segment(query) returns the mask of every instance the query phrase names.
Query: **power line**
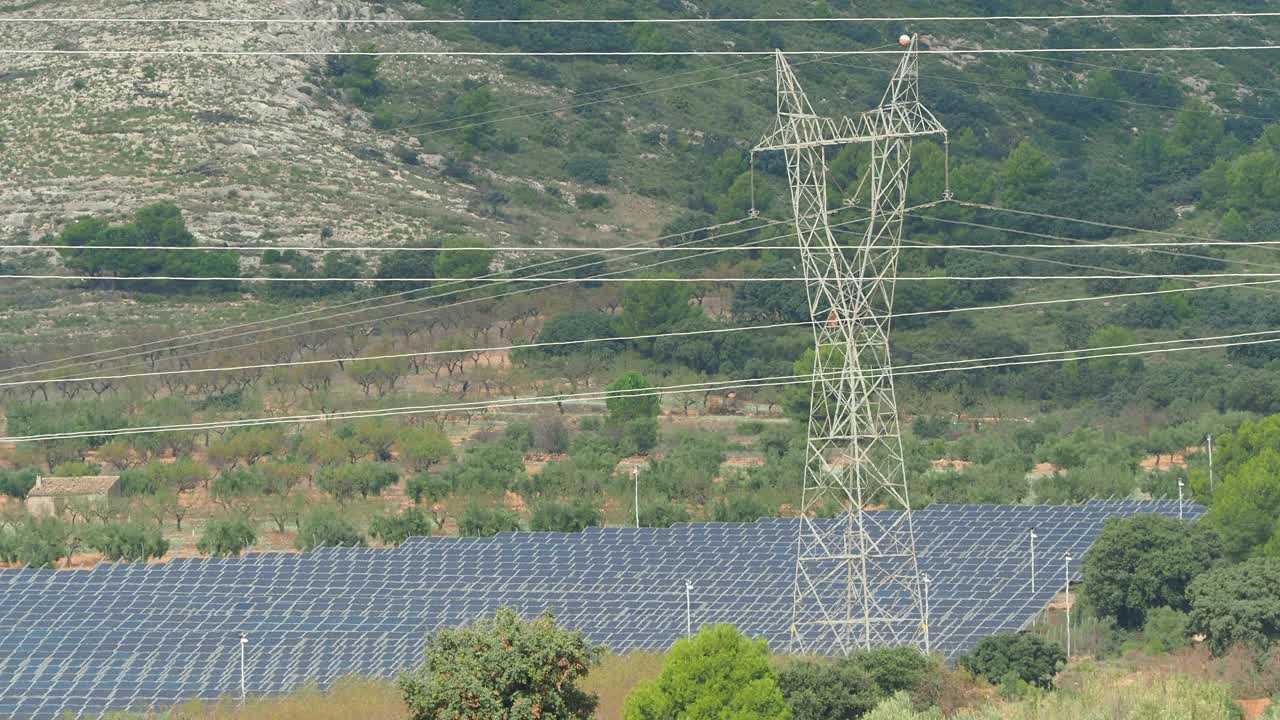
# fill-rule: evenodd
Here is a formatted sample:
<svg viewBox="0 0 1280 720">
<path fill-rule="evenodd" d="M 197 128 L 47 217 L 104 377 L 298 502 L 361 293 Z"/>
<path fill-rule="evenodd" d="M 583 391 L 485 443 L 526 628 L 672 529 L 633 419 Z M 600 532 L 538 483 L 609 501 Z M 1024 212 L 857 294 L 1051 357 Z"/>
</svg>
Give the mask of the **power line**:
<svg viewBox="0 0 1280 720">
<path fill-rule="evenodd" d="M 95 430 L 0 438 L 0 442 L 16 443 L 86 437 L 103 437 L 161 432 L 192 431 L 281 424 L 296 424 L 399 415 L 419 414 L 546 404 L 558 404 L 605 399 L 610 397 L 657 396 L 668 394 L 799 384 L 807 383 L 818 376 L 811 374 L 778 376 L 753 380 L 727 380 L 615 391 L 605 390 L 499 401 L 488 400 L 427 406 L 394 408 L 333 413 L 247 419 L 108 430 Z M 1088 351 L 1062 351 L 1086 353 L 1072 357 L 1043 358 L 1041 353 L 973 359 L 967 361 L 986 364 L 957 367 L 931 367 L 927 369 L 890 372 L 894 377 L 1092 360 L 1113 357 L 1141 356 L 1150 354 L 1254 345 L 1280 342 L 1280 337 L 1257 340 L 1139 350 L 1129 352 L 1095 353 Z M 1189 339 L 1182 341 L 1161 341 L 1114 346 L 1126 348 L 1181 342 L 1195 342 L 1199 339 Z M 987 362 L 991 360 L 1005 360 L 1017 357 L 1036 358 L 1011 362 Z M 940 363 L 923 363 L 919 366 L 932 366 Z"/>
<path fill-rule="evenodd" d="M 342 56 L 375 57 L 587 57 L 774 56 L 776 50 L 690 50 L 668 51 L 471 51 L 449 50 L 427 51 L 390 51 L 250 50 L 228 51 L 204 50 L 137 50 L 0 48 L 0 55 L 124 56 L 281 57 L 319 57 Z M 1280 45 L 1218 45 L 1212 46 L 1096 47 L 1070 48 L 1013 48 L 923 49 L 916 51 L 922 55 L 1012 55 L 1032 53 L 1059 53 L 1064 54 L 1198 52 L 1231 51 L 1259 51 L 1280 49 Z M 786 55 L 803 56 L 901 55 L 899 50 L 868 50 L 788 50 Z"/>
<path fill-rule="evenodd" d="M 361 362 L 459 354 L 467 354 L 631 341 L 669 337 L 681 337 L 812 326 L 815 321 L 798 321 L 763 325 L 690 331 L 678 331 L 618 337 L 604 337 L 565 341 L 549 341 L 486 347 L 408 352 L 368 356 L 358 356 L 207 368 L 188 368 L 175 370 L 75 377 L 55 377 L 18 381 L 0 382 L 0 388 L 55 383 L 90 382 L 148 377 L 216 373 L 353 362 Z M 1200 291 L 1236 287 L 1249 287 L 1280 283 L 1280 279 L 1247 283 L 1237 283 L 1056 299 L 895 313 L 890 316 L 896 319 L 978 311 L 1003 310 L 1054 304 L 1063 304 Z"/>
<path fill-rule="evenodd" d="M 1070 60 L 1063 58 L 1028 56 L 1024 57 L 1052 62 L 1090 67 L 1134 74 L 1168 78 L 1178 80 L 1180 84 L 1187 76 L 1143 70 L 1138 70 L 1117 66 Z M 1211 85 L 1227 85 L 1257 92 L 1272 93 L 1280 93 L 1280 90 L 1228 81 L 1211 80 L 1196 76 L 1195 79 Z"/>
<path fill-rule="evenodd" d="M 211 276 L 84 276 L 0 274 L 0 279 L 113 282 L 117 281 L 214 282 L 290 282 L 313 283 L 427 283 L 435 281 L 455 283 L 494 283 L 499 284 L 518 283 L 563 284 L 588 283 L 650 283 L 695 284 L 793 282 L 809 282 L 808 278 L 800 276 L 756 277 L 632 277 L 617 278 L 593 276 L 578 278 L 546 277 L 481 279 L 465 277 L 457 278 L 378 278 L 374 277 L 336 278 L 294 278 Z M 1137 273 L 1126 275 L 945 275 L 897 276 L 897 282 L 934 282 L 938 281 L 971 282 L 1036 280 L 1121 280 L 1144 279 L 1208 279 L 1227 278 L 1280 277 L 1280 272 L 1242 272 L 1238 273 Z M 863 280 L 848 280 L 853 284 Z M 1212 259 L 1219 262 L 1229 262 L 1216 258 Z M 864 282 L 875 282 L 869 278 Z"/>
<path fill-rule="evenodd" d="M 363 25 L 474 25 L 497 24 L 586 24 L 595 25 L 640 24 L 838 23 L 939 22 L 1046 21 L 1082 21 L 1087 20 L 1263 18 L 1280 16 L 1280 12 L 1249 12 L 1156 13 L 1111 13 L 1056 15 L 925 16 L 879 17 L 740 17 L 718 18 L 704 17 L 682 18 L 442 18 L 420 19 L 260 18 L 206 18 L 190 17 L 170 18 L 52 17 L 0 17 L 0 23 L 211 24 L 313 25 L 320 24 Z"/>
<path fill-rule="evenodd" d="M 1216 112 L 1211 109 L 1200 109 L 1146 102 L 1122 98 L 1111 98 L 1081 93 L 970 80 L 938 75 L 923 74 L 919 77 L 946 82 L 1001 89 L 1082 98 L 1090 100 L 1165 110 L 1184 111 L 1214 115 L 1221 114 L 1250 119 L 1273 122 L 1278 119 L 1270 116 L 1258 116 L 1224 109 Z M 826 61 L 840 66 L 886 73 L 891 73 L 892 70 L 848 63 L 842 63 L 831 60 Z"/>
<path fill-rule="evenodd" d="M 251 322 L 128 346 L 121 347 L 11 368 L 9 372 L 71 361 L 80 361 L 51 370 L 55 371 L 117 359 L 122 359 L 156 352 L 159 348 L 128 354 L 121 357 L 82 360 L 93 356 L 138 350 L 155 345 L 170 345 L 170 350 L 240 337 L 317 322 L 320 318 L 292 322 L 281 326 L 246 331 L 242 329 L 390 299 L 405 298 L 373 307 L 344 311 L 323 319 L 349 316 L 370 310 L 378 310 L 469 291 L 476 288 L 464 288 L 422 297 L 407 298 L 407 296 L 425 292 L 425 288 L 408 290 L 381 297 L 352 301 Z M 706 231 L 712 231 L 751 222 L 752 218 L 746 217 L 739 219 L 657 238 L 657 242 Z M 754 226 L 706 236 L 700 240 L 721 238 L 787 223 L 783 220 L 764 222 Z M 242 331 L 227 336 L 175 345 L 172 343 L 234 330 Z M 521 271 L 562 263 L 562 258 L 525 265 L 515 271 Z M 661 251 L 666 248 L 643 247 L 637 250 L 636 256 Z M 672 247 L 682 247 L 701 241 L 696 239 L 688 242 L 678 243 Z M 565 268 L 561 267 L 550 272 L 568 272 L 578 267 Z M 591 258 L 595 253 L 586 253 L 574 259 Z M 503 273 L 491 273 L 488 278 Z M 596 264 L 592 262 L 579 267 Z"/>
<path fill-rule="evenodd" d="M 212 348 L 204 351 L 198 351 L 168 358 L 172 360 L 201 355 L 210 352 L 235 350 L 268 342 L 272 342 L 310 335 L 320 332 L 332 332 L 337 330 L 372 323 L 383 322 L 404 317 L 439 311 L 486 300 L 492 300 L 519 294 L 541 290 L 555 285 L 527 288 L 510 291 L 493 296 L 485 296 L 455 302 L 441 306 L 432 307 L 361 321 L 351 322 L 331 327 L 305 331 L 277 337 L 247 342 L 227 347 Z M 157 350 L 150 350 L 127 354 L 114 358 L 107 358 L 91 361 L 82 361 L 43 372 L 55 372 L 79 366 L 124 359 L 150 354 Z M 697 243 L 705 240 L 752 231 L 764 226 L 780 224 L 788 221 L 772 221 L 761 226 L 744 228 L 702 238 L 677 244 L 681 246 Z M 594 278 L 616 275 L 637 270 L 660 266 L 674 262 L 679 262 L 690 258 L 675 258 L 628 269 L 618 270 L 592 276 Z M 385 304 L 373 309 L 384 309 L 421 301 L 432 297 L 407 299 Z M 301 325 L 308 325 L 318 320 L 310 320 L 294 322 L 270 329 L 280 330 Z M 254 335 L 264 330 L 237 333 L 215 339 L 222 341 L 247 335 Z M 211 341 L 198 341 L 171 346 L 167 349 L 172 350 L 195 345 L 202 345 Z M 335 314 L 326 319 L 332 319 L 357 314 L 363 311 L 358 310 Z M 636 254 L 645 254 L 651 252 L 661 252 L 664 248 L 647 248 Z M 865 221 L 865 218 L 842 222 L 838 225 L 845 225 Z M 7 377 L 18 377 L 35 373 L 24 368 L 25 372 L 13 375 Z M 750 217 L 724 224 L 731 225 L 749 221 Z M 121 369 L 142 364 L 144 362 L 136 362 L 114 369 Z M 562 267 L 542 273 L 565 272 Z M 670 237 L 680 237 L 696 231 L 675 234 Z M 706 255 L 714 254 L 718 251 L 708 251 Z M 37 367 L 48 362 L 25 367 Z M 445 294 L 455 294 L 465 289 Z M 695 255 L 691 258 L 701 257 L 703 255 Z M 143 346 L 157 343 L 145 343 Z"/>
</svg>

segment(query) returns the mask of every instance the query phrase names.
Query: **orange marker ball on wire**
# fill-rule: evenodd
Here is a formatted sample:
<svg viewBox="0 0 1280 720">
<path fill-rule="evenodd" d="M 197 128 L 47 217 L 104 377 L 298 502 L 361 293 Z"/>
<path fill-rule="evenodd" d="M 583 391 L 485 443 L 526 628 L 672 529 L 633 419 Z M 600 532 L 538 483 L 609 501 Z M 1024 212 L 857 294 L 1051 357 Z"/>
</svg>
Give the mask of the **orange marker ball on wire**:
<svg viewBox="0 0 1280 720">
<path fill-rule="evenodd" d="M 899 44 L 904 47 L 910 46 L 911 41 L 911 37 L 906 34 L 902 34 L 899 39 Z"/>
</svg>

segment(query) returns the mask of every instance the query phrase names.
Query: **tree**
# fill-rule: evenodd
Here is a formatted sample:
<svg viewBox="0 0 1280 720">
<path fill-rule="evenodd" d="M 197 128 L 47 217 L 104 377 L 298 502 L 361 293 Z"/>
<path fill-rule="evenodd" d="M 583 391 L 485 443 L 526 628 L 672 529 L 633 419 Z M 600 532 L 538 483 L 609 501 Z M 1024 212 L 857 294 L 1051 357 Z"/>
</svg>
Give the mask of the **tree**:
<svg viewBox="0 0 1280 720">
<path fill-rule="evenodd" d="M 589 501 L 580 499 L 567 503 L 551 501 L 542 503 L 535 507 L 530 520 L 530 529 L 534 531 L 569 532 L 579 532 L 588 527 L 595 527 L 601 525 L 601 512 Z"/>
<path fill-rule="evenodd" d="M 1202 574 L 1193 580 L 1188 590 L 1191 608 L 1188 620 L 1188 632 L 1205 635 L 1210 648 L 1215 655 L 1222 655 L 1239 643 L 1260 654 L 1266 652 L 1280 633 L 1280 558 L 1254 558 L 1237 564 L 1217 568 Z"/>
<path fill-rule="evenodd" d="M 1005 161 L 1001 172 L 1002 192 L 1002 199 L 1010 203 L 1020 203 L 1031 197 L 1038 195 L 1046 189 L 1053 172 L 1052 166 L 1047 156 L 1028 140 L 1024 139 L 1010 154 Z"/>
<path fill-rule="evenodd" d="M 1280 537 L 1280 527 L 1277 523 L 1277 516 L 1280 511 L 1280 452 L 1271 447 L 1262 448 L 1256 455 L 1247 459 L 1241 457 L 1241 444 L 1249 440 L 1223 443 L 1230 449 L 1226 459 L 1225 469 L 1216 488 L 1206 522 L 1218 530 L 1225 554 L 1232 559 L 1241 559 L 1256 551 L 1273 538 Z"/>
<path fill-rule="evenodd" d="M 196 548 L 202 553 L 216 557 L 228 557 L 237 556 L 256 542 L 256 529 L 247 516 L 238 514 L 211 519 L 207 521 Z"/>
<path fill-rule="evenodd" d="M 712 519 L 716 522 L 753 522 L 763 517 L 770 517 L 772 513 L 770 509 L 754 497 L 749 495 L 736 495 L 730 498 L 718 501 L 712 510 Z"/>
<path fill-rule="evenodd" d="M 102 553 L 107 560 L 114 562 L 138 562 L 153 558 L 163 557 L 168 551 L 169 546 L 159 529 L 133 522 L 100 524 L 91 529 L 86 539 L 86 545 Z"/>
<path fill-rule="evenodd" d="M 673 524 L 690 521 L 690 515 L 684 505 L 668 501 L 648 503 L 642 501 L 640 511 L 640 526 L 645 527 L 669 527 Z"/>
<path fill-rule="evenodd" d="M 429 517 L 419 509 L 415 507 L 408 507 L 398 514 L 386 514 L 375 516 L 370 522 L 370 535 L 381 540 L 386 545 L 399 545 L 409 538 L 417 536 L 430 536 L 435 528 L 436 524 L 433 519 Z"/>
<path fill-rule="evenodd" d="M 1037 636 L 1021 633 L 1003 633 L 986 637 L 979 641 L 971 654 L 960 659 L 959 664 L 974 673 L 986 676 L 992 683 L 1002 683 L 1011 677 L 1042 688 L 1051 688 L 1058 670 L 1066 661 L 1065 653 L 1060 646 Z"/>
<path fill-rule="evenodd" d="M 52 568 L 59 559 L 71 557 L 73 542 L 73 528 L 66 521 L 53 517 L 36 518 L 32 517 L 19 527 L 13 542 L 12 554 L 15 559 L 30 568 Z"/>
<path fill-rule="evenodd" d="M 33 487 L 39 473 L 37 468 L 30 467 L 16 470 L 0 470 L 0 493 L 19 500 L 24 499 Z"/>
<path fill-rule="evenodd" d="M 736 720 L 791 720 L 792 712 L 786 704 L 768 659 L 768 650 L 765 641 L 744 638 L 733 625 L 720 624 L 703 627 L 694 637 L 677 639 L 664 661 L 660 678 L 641 683 L 626 698 L 624 704 L 624 720 L 720 720 L 727 717 Z"/>
<path fill-rule="evenodd" d="M 778 684 L 787 703 L 792 710 L 794 720 L 851 720 L 862 717 L 877 705 L 885 696 L 866 670 L 852 663 L 805 660 L 789 664 L 778 673 Z"/>
<path fill-rule="evenodd" d="M 1135 629 L 1143 627 L 1148 609 L 1166 607 L 1185 612 L 1189 606 L 1186 594 L 1187 587 L 1194 578 L 1208 569 L 1220 554 L 1220 544 L 1214 532 L 1208 527 L 1154 514 L 1143 514 L 1125 518 L 1108 519 L 1097 539 L 1086 554 L 1083 567 L 1084 595 L 1090 607 L 1102 618 L 1113 618 L 1120 627 Z"/>
<path fill-rule="evenodd" d="M 626 438 L 630 443 L 630 450 L 643 452 L 657 445 L 657 419 L 660 409 L 660 400 L 656 393 L 647 392 L 652 386 L 641 374 L 632 372 L 623 375 L 609 385 L 606 403 L 608 414 L 605 426 L 617 441 Z"/>
<path fill-rule="evenodd" d="M 500 608 L 493 617 L 466 627 L 441 629 L 427 644 L 424 663 L 401 674 L 398 683 L 413 720 L 431 720 L 450 718 L 591 720 L 598 700 L 577 685 L 602 656 L 602 648 L 590 644 L 580 632 L 560 628 L 549 613 L 527 621 L 508 608 Z"/>
<path fill-rule="evenodd" d="M 225 471 L 212 481 L 210 485 L 210 496 L 225 508 L 230 508 L 233 504 L 243 506 L 250 497 L 262 494 L 265 490 L 265 485 L 262 477 L 256 472 L 250 469 L 233 469 Z"/>
<path fill-rule="evenodd" d="M 596 311 L 572 311 L 555 315 L 546 321 L 535 338 L 535 343 L 565 343 L 536 348 L 537 353 L 550 356 L 564 356 L 582 352 L 612 354 L 621 350 L 621 342 L 603 342 L 579 343 L 583 340 L 614 337 L 612 318 L 604 313 Z"/>
<path fill-rule="evenodd" d="M 515 532 L 521 529 L 518 515 L 512 511 L 502 508 L 487 508 L 474 503 L 468 506 L 458 518 L 459 535 L 466 537 L 487 537 L 495 535 L 500 532 Z"/>
<path fill-rule="evenodd" d="M 688 283 L 654 282 L 628 284 L 623 291 L 623 311 L 617 323 L 617 331 L 622 336 L 645 335 L 665 332 L 681 321 L 700 313 L 697 308 L 689 304 L 690 295 Z M 641 347 L 648 347 L 647 343 L 640 341 Z"/>
<path fill-rule="evenodd" d="M 438 253 L 434 263 L 435 276 L 441 278 L 473 278 L 487 275 L 493 260 L 493 252 L 487 249 L 469 250 L 460 250 L 456 248 L 475 247 L 480 243 L 472 239 L 453 237 L 444 240 L 441 247 L 447 251 Z"/>
<path fill-rule="evenodd" d="M 405 428 L 399 435 L 398 442 L 401 458 L 416 472 L 421 473 L 429 470 L 431 466 L 452 458 L 453 447 L 447 435 L 440 429 L 433 427 L 424 427 L 420 428 Z"/>
<path fill-rule="evenodd" d="M 394 465 L 383 463 L 358 463 L 321 469 L 316 485 L 331 494 L 341 502 L 351 499 L 357 494 L 366 499 L 369 495 L 380 495 L 382 490 L 399 482 L 399 472 Z"/>
<path fill-rule="evenodd" d="M 298 549 L 306 551 L 319 547 L 361 547 L 365 545 L 365 538 L 354 525 L 349 522 L 333 508 L 322 506 L 314 509 L 302 518 L 295 544 Z"/>
<path fill-rule="evenodd" d="M 377 76 L 382 58 L 375 55 L 365 54 L 363 55 L 331 55 L 326 57 L 325 71 L 334 86 L 348 92 L 353 103 L 364 107 L 387 92 L 386 84 Z M 362 53 L 374 53 L 377 47 L 371 43 L 359 45 L 357 50 Z"/>
</svg>

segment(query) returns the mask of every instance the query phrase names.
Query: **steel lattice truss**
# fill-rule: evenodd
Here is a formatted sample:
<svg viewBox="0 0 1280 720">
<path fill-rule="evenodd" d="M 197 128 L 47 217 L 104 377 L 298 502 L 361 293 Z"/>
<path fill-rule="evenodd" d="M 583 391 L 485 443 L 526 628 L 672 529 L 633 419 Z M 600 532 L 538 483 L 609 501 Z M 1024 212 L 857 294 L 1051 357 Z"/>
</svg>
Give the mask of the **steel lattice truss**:
<svg viewBox="0 0 1280 720">
<path fill-rule="evenodd" d="M 248 636 L 245 683 L 251 695 L 283 692 L 310 684 L 326 687 L 348 673 L 389 677 L 421 660 L 426 635 L 438 627 L 465 624 L 507 605 L 528 616 L 550 609 L 561 623 L 618 652 L 636 649 L 663 651 L 686 632 L 685 582 L 691 583 L 689 625 L 728 623 L 782 651 L 788 645 L 797 519 L 768 518 L 748 523 L 689 523 L 666 528 L 592 528 L 580 533 L 503 533 L 494 538 L 418 537 L 395 549 L 324 549 L 306 553 L 256 553 L 229 559 L 176 558 L 160 564 L 100 564 L 91 570 L 0 569 L 0 718 L 51 720 L 64 714 L 93 717 L 104 710 L 162 708 L 189 699 L 238 695 L 240 635 Z M 989 634 L 1025 628 L 1061 589 L 1067 573 L 1077 576 L 1086 553 L 1107 517 L 1153 511 L 1177 518 L 1179 502 L 1123 500 L 1068 506 L 933 505 L 915 514 L 922 571 L 930 577 L 928 606 L 935 651 L 954 659 Z M 812 649 L 828 655 L 842 652 L 829 635 Z M 869 511 L 877 526 L 892 526 L 893 511 Z M 1188 503 L 1182 509 L 1188 519 L 1200 516 L 1204 508 Z M 1029 530 L 1037 532 L 1033 582 Z"/>
<path fill-rule="evenodd" d="M 913 37 L 878 107 L 857 117 L 835 120 L 815 114 L 782 52 L 777 53 L 777 125 L 753 150 L 785 152 L 797 231 L 814 328 L 815 352 L 802 516 L 809 519 L 833 501 L 846 512 L 846 522 L 836 525 L 803 521 L 799 533 L 791 640 L 795 649 L 806 651 L 833 639 L 845 654 L 859 647 L 912 644 L 928 651 L 929 641 L 911 512 L 882 516 L 861 512 L 867 505 L 883 503 L 909 508 L 889 350 L 889 328 L 907 192 L 912 138 L 947 132 L 919 100 L 917 50 Z M 852 203 L 868 208 L 871 214 L 858 249 L 842 252 L 830 229 L 825 148 L 850 143 L 869 143 L 870 161 Z"/>
</svg>

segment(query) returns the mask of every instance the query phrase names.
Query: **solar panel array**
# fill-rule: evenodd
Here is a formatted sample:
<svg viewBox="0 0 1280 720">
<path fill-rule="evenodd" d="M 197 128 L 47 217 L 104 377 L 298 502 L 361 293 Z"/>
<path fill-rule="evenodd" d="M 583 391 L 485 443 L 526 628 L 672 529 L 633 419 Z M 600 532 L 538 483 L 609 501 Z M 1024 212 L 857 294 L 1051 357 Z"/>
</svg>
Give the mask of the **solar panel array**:
<svg viewBox="0 0 1280 720">
<path fill-rule="evenodd" d="M 685 580 L 693 583 L 690 600 L 692 625 L 727 622 L 783 651 L 788 638 L 797 520 L 771 518 L 749 523 L 689 523 L 665 529 L 593 528 L 580 533 L 504 533 L 492 538 L 418 537 L 395 549 L 322 549 L 307 553 L 252 553 L 236 559 L 177 559 L 161 564 L 101 564 L 92 570 L 63 571 L 18 569 L 0 571 L 0 716 L 38 720 L 69 713 L 92 716 L 108 709 L 146 709 L 240 692 L 240 634 L 248 636 L 245 681 L 250 694 L 276 693 L 354 673 L 388 677 L 420 660 L 426 635 L 438 627 L 466 623 L 506 605 L 529 615 L 551 609 L 562 623 L 615 650 L 664 650 L 686 630 Z M 921 569 L 930 579 L 930 624 L 933 648 L 951 658 L 964 653 L 986 634 L 1024 628 L 1063 586 L 1065 553 L 1072 554 L 1072 575 L 1107 517 L 1152 511 L 1176 517 L 1179 502 L 1122 500 L 1071 506 L 1001 506 L 935 505 L 914 514 Z M 1029 529 L 1035 528 L 1037 589 L 1032 592 Z M 1189 519 L 1204 509 L 1189 503 L 1182 510 Z"/>
</svg>

